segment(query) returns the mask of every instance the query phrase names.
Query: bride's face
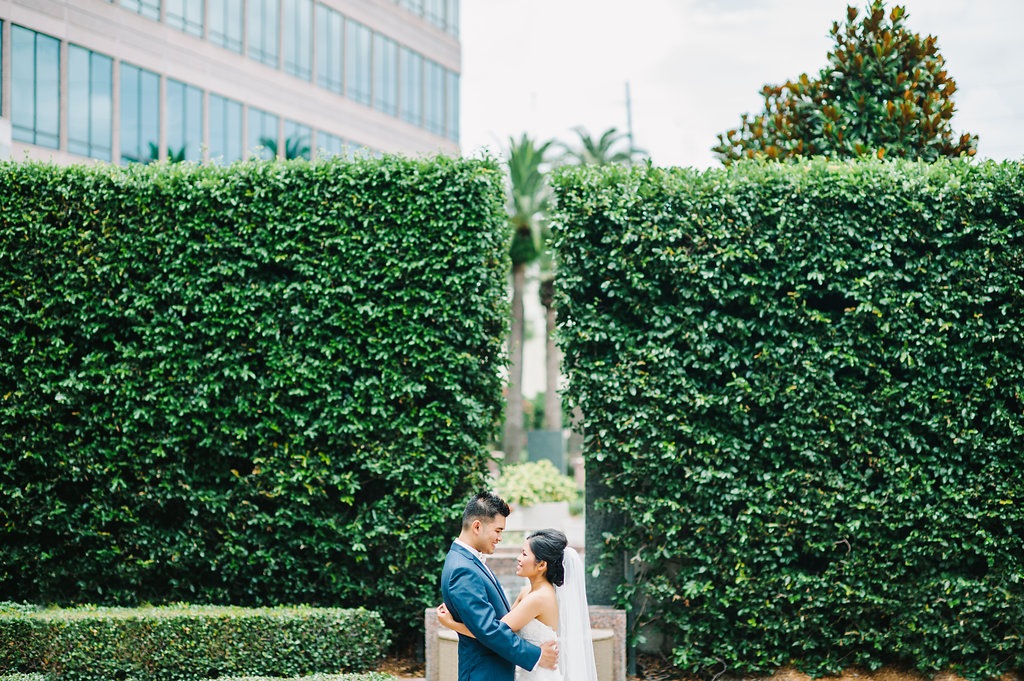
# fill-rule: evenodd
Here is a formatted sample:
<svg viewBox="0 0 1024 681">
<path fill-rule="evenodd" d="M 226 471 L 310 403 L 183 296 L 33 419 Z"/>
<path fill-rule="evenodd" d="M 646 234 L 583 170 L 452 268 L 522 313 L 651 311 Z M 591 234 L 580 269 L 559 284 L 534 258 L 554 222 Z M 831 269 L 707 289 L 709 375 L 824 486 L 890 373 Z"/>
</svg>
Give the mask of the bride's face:
<svg viewBox="0 0 1024 681">
<path fill-rule="evenodd" d="M 538 574 L 543 574 L 546 570 L 546 561 L 537 561 L 536 557 L 531 549 L 528 541 L 525 541 L 517 562 L 516 576 L 530 578 Z"/>
</svg>

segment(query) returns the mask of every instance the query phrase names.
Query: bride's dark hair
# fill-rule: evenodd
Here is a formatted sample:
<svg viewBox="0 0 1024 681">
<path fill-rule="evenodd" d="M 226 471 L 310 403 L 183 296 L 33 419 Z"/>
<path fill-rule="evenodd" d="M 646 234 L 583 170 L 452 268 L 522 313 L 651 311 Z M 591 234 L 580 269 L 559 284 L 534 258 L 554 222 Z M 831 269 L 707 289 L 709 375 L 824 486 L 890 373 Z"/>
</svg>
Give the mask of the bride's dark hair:
<svg viewBox="0 0 1024 681">
<path fill-rule="evenodd" d="M 546 578 L 555 586 L 563 586 L 565 573 L 563 563 L 564 551 L 568 543 L 565 533 L 555 529 L 542 529 L 532 533 L 526 538 L 537 561 L 544 560 L 547 564 Z"/>
</svg>

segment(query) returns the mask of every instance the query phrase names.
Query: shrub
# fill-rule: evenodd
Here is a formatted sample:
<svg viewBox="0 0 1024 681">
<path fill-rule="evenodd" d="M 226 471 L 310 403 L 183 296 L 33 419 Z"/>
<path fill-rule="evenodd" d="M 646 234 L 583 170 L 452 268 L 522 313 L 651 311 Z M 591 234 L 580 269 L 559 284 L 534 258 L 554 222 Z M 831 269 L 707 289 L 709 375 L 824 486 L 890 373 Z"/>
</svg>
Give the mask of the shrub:
<svg viewBox="0 0 1024 681">
<path fill-rule="evenodd" d="M 580 496 L 573 479 L 559 472 L 550 460 L 542 459 L 537 461 L 506 465 L 501 468 L 500 474 L 494 482 L 495 490 L 510 504 L 529 506 L 537 503 L 546 502 L 571 501 Z"/>
<path fill-rule="evenodd" d="M 286 677 L 317 672 L 362 671 L 372 669 L 382 658 L 390 639 L 380 615 L 369 611 L 300 607 L 251 609 L 191 606 L 128 608 L 86 607 L 0 615 L 0 672 L 36 672 L 76 681 L 105 681 L 126 676 L 147 681 L 187 681 L 219 675 L 263 674 Z"/>
</svg>

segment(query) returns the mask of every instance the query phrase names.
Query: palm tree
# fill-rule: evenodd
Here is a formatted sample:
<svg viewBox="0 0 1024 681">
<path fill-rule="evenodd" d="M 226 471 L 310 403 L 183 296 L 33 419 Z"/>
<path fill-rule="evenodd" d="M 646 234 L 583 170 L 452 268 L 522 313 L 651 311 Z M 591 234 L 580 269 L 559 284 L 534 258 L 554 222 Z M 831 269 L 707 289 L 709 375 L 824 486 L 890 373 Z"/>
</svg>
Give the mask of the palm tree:
<svg viewBox="0 0 1024 681">
<path fill-rule="evenodd" d="M 541 234 L 550 200 L 550 193 L 541 167 L 544 162 L 544 155 L 552 144 L 550 140 L 539 145 L 524 133 L 518 141 L 510 137 L 507 161 L 509 172 L 509 199 L 510 223 L 513 229 L 510 251 L 512 266 L 512 315 L 508 349 L 510 358 L 508 389 L 503 446 L 506 462 L 519 462 L 524 445 L 522 375 L 523 371 L 524 311 L 523 293 L 525 288 L 527 266 L 536 260 L 542 246 Z"/>
<path fill-rule="evenodd" d="M 615 127 L 608 128 L 597 141 L 582 127 L 577 127 L 573 129 L 579 138 L 580 146 L 575 148 L 565 144 L 559 145 L 563 148 L 562 161 L 582 165 L 604 165 L 618 163 L 629 164 L 646 156 L 645 151 L 632 145 L 632 141 L 627 133 L 619 133 Z M 628 146 L 624 149 L 615 149 L 624 139 Z"/>
<path fill-rule="evenodd" d="M 311 150 L 305 135 L 300 135 L 296 136 L 289 136 L 285 140 L 284 158 L 289 160 L 293 159 L 302 158 L 309 160 Z M 270 153 L 272 158 L 277 157 L 277 140 L 268 136 L 259 138 L 260 145 L 267 149 Z"/>
</svg>

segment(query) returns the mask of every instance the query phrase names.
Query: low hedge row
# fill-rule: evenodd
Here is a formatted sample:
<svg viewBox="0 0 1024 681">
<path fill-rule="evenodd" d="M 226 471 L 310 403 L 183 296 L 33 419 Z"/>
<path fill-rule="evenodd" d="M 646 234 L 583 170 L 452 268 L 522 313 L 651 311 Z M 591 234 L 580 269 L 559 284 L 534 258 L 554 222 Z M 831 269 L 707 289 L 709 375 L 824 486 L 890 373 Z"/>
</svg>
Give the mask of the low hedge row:
<svg viewBox="0 0 1024 681">
<path fill-rule="evenodd" d="M 312 674 L 308 676 L 299 676 L 286 680 L 273 676 L 218 676 L 216 681 L 394 681 L 394 677 L 389 674 L 384 674 L 380 672 L 368 672 L 357 674 Z M 50 677 L 44 674 L 5 674 L 0 676 L 0 681 L 50 681 Z"/>
<path fill-rule="evenodd" d="M 339 674 L 317 674 L 285 680 L 275 677 L 253 676 L 235 676 L 217 677 L 217 681 L 392 681 L 396 678 L 388 674 L 377 672 L 367 672 L 365 673 Z M 34 673 L 32 674 L 14 674 L 0 675 L 0 681 L 51 681 L 47 674 Z"/>
<path fill-rule="evenodd" d="M 70 609 L 51 609 L 25 613 L 14 609 L 0 610 L 0 673 L 40 673 L 71 681 L 106 681 L 123 678 L 151 681 L 190 681 L 218 677 L 262 674 L 280 677 L 317 673 L 362 672 L 372 669 L 381 659 L 391 639 L 379 614 L 369 610 L 301 607 L 251 608 L 201 606 L 173 606 L 133 608 L 101 608 L 86 606 Z"/>
</svg>

